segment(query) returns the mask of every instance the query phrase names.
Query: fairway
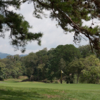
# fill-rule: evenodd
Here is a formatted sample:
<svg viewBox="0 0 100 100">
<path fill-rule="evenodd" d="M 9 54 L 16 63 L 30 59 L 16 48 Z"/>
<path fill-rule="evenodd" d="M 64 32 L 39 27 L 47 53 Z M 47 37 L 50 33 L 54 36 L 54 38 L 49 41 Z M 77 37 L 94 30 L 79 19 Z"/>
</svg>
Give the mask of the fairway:
<svg viewBox="0 0 100 100">
<path fill-rule="evenodd" d="M 7 81 L 3 82 L 0 82 L 0 86 L 15 87 L 30 88 L 41 88 L 54 89 L 69 90 L 87 90 L 85 91 L 91 90 L 96 91 L 100 91 L 100 85 L 98 84 L 59 84 L 49 83 L 35 82 L 24 82 L 10 81 L 5 82 Z"/>
<path fill-rule="evenodd" d="M 12 80 L 8 80 L 10 81 L 4 81 L 0 82 L 0 100 L 100 100 L 100 84 L 59 84 L 49 83 L 33 82 L 20 82 Z"/>
</svg>

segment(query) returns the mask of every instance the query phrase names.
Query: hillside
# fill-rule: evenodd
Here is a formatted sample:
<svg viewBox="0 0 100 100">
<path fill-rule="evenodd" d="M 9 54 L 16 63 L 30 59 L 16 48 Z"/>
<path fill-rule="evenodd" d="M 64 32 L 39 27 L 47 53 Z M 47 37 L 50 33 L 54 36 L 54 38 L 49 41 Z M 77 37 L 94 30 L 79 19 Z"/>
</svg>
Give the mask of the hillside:
<svg viewBox="0 0 100 100">
<path fill-rule="evenodd" d="M 0 57 L 1 59 L 5 58 L 11 54 L 3 53 L 0 52 Z"/>
<path fill-rule="evenodd" d="M 10 55 L 12 54 L 2 53 L 0 51 L 0 57 L 1 59 L 5 58 Z M 23 56 L 27 56 L 25 55 L 19 55 L 22 57 Z"/>
</svg>

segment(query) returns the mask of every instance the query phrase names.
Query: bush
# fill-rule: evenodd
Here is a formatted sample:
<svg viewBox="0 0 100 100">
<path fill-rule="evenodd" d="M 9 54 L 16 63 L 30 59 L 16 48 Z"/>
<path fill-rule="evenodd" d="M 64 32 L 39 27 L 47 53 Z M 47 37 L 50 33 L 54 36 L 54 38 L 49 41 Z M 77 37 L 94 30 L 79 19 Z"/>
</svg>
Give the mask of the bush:
<svg viewBox="0 0 100 100">
<path fill-rule="evenodd" d="M 51 81 L 46 79 L 44 80 L 42 80 L 42 82 L 47 83 L 51 83 Z"/>
<path fill-rule="evenodd" d="M 0 79 L 0 81 L 3 81 L 4 80 L 1 76 Z"/>
<path fill-rule="evenodd" d="M 54 83 L 58 84 L 59 83 L 56 79 L 54 82 Z"/>
<path fill-rule="evenodd" d="M 51 81 L 49 80 L 47 80 L 46 83 L 51 83 Z"/>
</svg>

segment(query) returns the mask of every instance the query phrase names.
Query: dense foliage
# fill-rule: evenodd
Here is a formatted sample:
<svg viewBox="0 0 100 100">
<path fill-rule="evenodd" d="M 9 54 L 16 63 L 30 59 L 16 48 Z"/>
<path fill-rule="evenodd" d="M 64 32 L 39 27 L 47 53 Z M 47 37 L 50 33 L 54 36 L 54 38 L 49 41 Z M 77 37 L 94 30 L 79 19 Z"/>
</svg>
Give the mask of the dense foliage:
<svg viewBox="0 0 100 100">
<path fill-rule="evenodd" d="M 27 56 L 21 57 L 18 55 L 10 56 L 6 56 L 8 57 L 4 59 L 0 59 L 0 80 L 11 78 L 19 78 L 19 76 L 23 75 L 28 77 L 28 80 L 33 81 L 53 82 L 56 81 L 54 82 L 60 81 L 61 75 L 61 69 L 64 73 L 62 75 L 62 79 L 66 81 L 66 83 L 86 82 L 89 83 L 99 83 L 100 77 L 100 62 L 98 58 L 94 55 L 91 53 L 91 49 L 89 49 L 89 45 L 79 47 L 79 48 L 74 47 L 76 46 L 70 45 L 60 45 L 55 48 L 48 50 L 45 48 L 35 53 L 29 53 Z M 88 46 L 88 50 L 87 48 Z"/>
</svg>

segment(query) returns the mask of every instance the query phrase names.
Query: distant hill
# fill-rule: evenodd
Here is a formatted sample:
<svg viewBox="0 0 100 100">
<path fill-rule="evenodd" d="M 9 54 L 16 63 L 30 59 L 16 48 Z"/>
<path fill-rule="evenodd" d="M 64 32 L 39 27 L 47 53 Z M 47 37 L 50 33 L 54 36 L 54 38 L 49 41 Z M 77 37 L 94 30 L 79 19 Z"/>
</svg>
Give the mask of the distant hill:
<svg viewBox="0 0 100 100">
<path fill-rule="evenodd" d="M 1 53 L 0 51 L 0 57 L 1 59 L 5 58 L 10 55 L 13 56 L 13 55 L 5 53 Z M 27 55 L 25 55 L 18 55 L 22 57 L 25 56 Z"/>
<path fill-rule="evenodd" d="M 3 53 L 0 52 L 0 57 L 1 59 L 5 58 L 11 54 Z"/>
</svg>

